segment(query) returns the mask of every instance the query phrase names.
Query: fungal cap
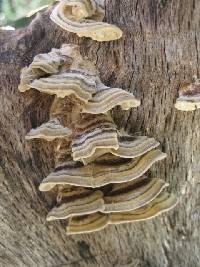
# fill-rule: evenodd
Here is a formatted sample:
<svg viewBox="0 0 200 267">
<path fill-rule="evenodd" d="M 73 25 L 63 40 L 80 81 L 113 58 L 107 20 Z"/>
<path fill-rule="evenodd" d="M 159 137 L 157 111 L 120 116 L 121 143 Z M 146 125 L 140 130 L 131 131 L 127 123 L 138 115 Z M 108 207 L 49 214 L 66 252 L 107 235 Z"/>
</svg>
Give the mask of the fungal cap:
<svg viewBox="0 0 200 267">
<path fill-rule="evenodd" d="M 18 88 L 20 92 L 24 92 L 30 89 L 30 88 L 29 84 L 35 79 L 43 75 L 44 73 L 44 72 L 40 70 L 36 70 L 36 69 L 34 70 L 30 68 L 26 67 L 21 70 L 20 81 L 20 83 L 18 87 Z"/>
<path fill-rule="evenodd" d="M 62 204 L 57 207 L 55 207 L 51 210 L 47 216 L 47 221 L 49 221 L 61 219 L 66 219 L 73 216 L 89 214 L 94 213 L 98 211 L 103 211 L 104 209 L 103 193 L 101 191 L 91 192 L 86 189 L 84 193 L 80 192 L 80 195 L 75 197 L 75 199 L 67 199 L 61 202 L 63 202 Z"/>
<path fill-rule="evenodd" d="M 168 185 L 167 183 L 160 179 L 148 179 L 144 177 L 141 177 L 134 181 L 133 181 L 123 184 L 115 184 L 110 192 L 104 197 L 105 203 L 105 210 L 102 212 L 108 213 L 113 212 L 117 212 L 133 210 L 137 209 L 145 205 L 150 202 L 160 194 Z"/>
<path fill-rule="evenodd" d="M 91 100 L 90 100 L 86 103 L 84 103 L 83 110 L 83 112 L 88 113 L 94 114 L 105 113 L 113 108 L 120 105 L 123 110 L 129 110 L 130 108 L 137 107 L 140 105 L 140 100 L 137 99 L 134 95 L 119 88 L 113 88 L 105 87 L 105 85 L 103 90 L 99 90 L 97 86 L 97 93 L 93 96 Z"/>
<path fill-rule="evenodd" d="M 44 139 L 48 141 L 51 141 L 57 138 L 65 138 L 69 137 L 72 133 L 70 129 L 66 128 L 61 125 L 59 120 L 55 118 L 43 124 L 35 129 L 31 129 L 31 131 L 27 134 L 25 138 L 26 140 L 37 139 Z"/>
<path fill-rule="evenodd" d="M 142 207 L 132 211 L 120 212 L 105 214 L 100 212 L 83 216 L 77 216 L 70 218 L 66 231 L 67 231 L 67 234 L 75 234 L 88 233 L 101 230 L 110 224 L 119 224 L 137 221 L 141 221 L 150 219 L 170 210 L 176 206 L 178 202 L 176 197 L 172 194 L 165 192 L 161 192 L 158 196 L 149 203 Z"/>
<path fill-rule="evenodd" d="M 134 158 L 140 156 L 153 149 L 159 146 L 159 142 L 158 142 L 153 138 L 149 138 L 145 136 L 137 136 L 125 135 L 120 132 L 119 133 L 118 138 L 119 148 L 117 149 L 111 149 L 111 153 L 114 155 L 125 158 Z"/>
<path fill-rule="evenodd" d="M 74 234 L 89 233 L 101 230 L 107 226 L 109 221 L 109 217 L 105 214 L 99 212 L 93 214 L 82 216 L 77 216 L 70 218 L 68 225 L 66 229 L 66 233 L 69 235 Z"/>
<path fill-rule="evenodd" d="M 89 1 L 89 0 L 84 1 L 63 0 L 55 7 L 50 16 L 51 20 L 62 28 L 70 32 L 76 33 L 80 37 L 89 37 L 97 41 L 109 41 L 119 39 L 122 35 L 122 31 L 116 26 L 104 22 L 98 21 L 103 19 L 103 14 L 102 9 L 97 6 L 94 0 Z"/>
<path fill-rule="evenodd" d="M 35 69 L 40 70 L 47 74 L 56 74 L 59 70 L 59 68 L 64 61 L 64 58 L 61 56 L 60 51 L 59 49 L 55 49 L 49 53 L 39 54 L 34 57 L 33 62 L 29 65 L 30 69 Z"/>
<path fill-rule="evenodd" d="M 193 100 L 185 98 L 183 98 L 179 97 L 176 102 L 175 104 L 175 108 L 182 111 L 193 111 L 199 108 L 200 108 L 200 97 Z"/>
<path fill-rule="evenodd" d="M 62 73 L 57 75 L 53 75 L 49 77 L 41 78 L 33 81 L 30 85 L 30 87 L 38 90 L 41 92 L 46 93 L 52 95 L 56 95 L 61 98 L 63 98 L 72 94 L 74 95 L 83 101 L 88 101 L 91 97 L 92 99 L 92 94 L 96 92 L 95 84 L 95 80 L 91 77 L 89 77 L 80 73 L 72 72 L 68 72 L 70 73 Z"/>
<path fill-rule="evenodd" d="M 126 212 L 118 213 L 114 213 L 110 214 L 110 220 L 111 224 L 118 224 L 136 221 L 141 221 L 153 218 L 165 212 L 170 210 L 176 206 L 178 202 L 177 198 L 174 195 L 167 192 L 161 192 L 158 196 L 149 203 L 146 205 L 135 210 Z"/>
<path fill-rule="evenodd" d="M 182 85 L 179 92 L 179 97 L 176 102 L 175 104 L 175 108 L 182 111 L 192 111 L 197 109 L 200 108 L 200 81 L 197 79 L 194 83 L 186 84 Z"/>
<path fill-rule="evenodd" d="M 98 159 L 95 163 L 84 166 L 78 163 L 73 166 L 66 165 L 64 164 L 58 167 L 41 182 L 39 189 L 42 191 L 47 191 L 51 190 L 54 186 L 59 185 L 70 185 L 79 186 L 90 187 L 94 188 L 106 185 L 110 183 L 121 183 L 131 181 L 140 177 L 150 168 L 152 164 L 159 160 L 163 160 L 167 155 L 159 150 L 153 150 L 140 157 L 130 160 L 119 159 L 118 157 L 112 155 L 105 155 L 102 159 Z"/>
<path fill-rule="evenodd" d="M 105 151 L 109 152 L 111 148 L 116 149 L 119 147 L 118 143 L 116 126 L 112 120 L 108 115 L 98 114 L 100 115 L 93 116 L 85 114 L 80 122 L 77 129 L 76 128 L 77 133 L 74 138 L 72 142 L 72 155 L 74 160 L 84 161 L 85 158 L 89 158 L 93 157 L 95 158 L 96 153 L 99 154 L 99 150 L 102 149 Z"/>
</svg>

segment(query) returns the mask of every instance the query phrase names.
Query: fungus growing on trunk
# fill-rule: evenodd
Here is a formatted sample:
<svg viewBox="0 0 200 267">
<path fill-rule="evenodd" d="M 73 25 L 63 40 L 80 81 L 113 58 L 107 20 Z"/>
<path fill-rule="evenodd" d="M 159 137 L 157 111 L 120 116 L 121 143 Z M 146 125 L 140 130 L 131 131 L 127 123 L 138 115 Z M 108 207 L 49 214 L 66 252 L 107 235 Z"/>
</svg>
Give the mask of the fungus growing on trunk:
<svg viewBox="0 0 200 267">
<path fill-rule="evenodd" d="M 54 9 L 50 17 L 52 21 L 58 25 L 62 28 L 70 32 L 76 33 L 80 37 L 89 37 L 97 41 L 109 41 L 118 39 L 122 37 L 122 32 L 117 26 L 106 23 L 102 21 L 104 17 L 104 10 L 93 0 L 61 0 L 58 4 Z"/>
<path fill-rule="evenodd" d="M 161 192 L 156 198 L 146 205 L 132 211 L 122 212 L 111 213 L 107 214 L 99 212 L 92 214 L 81 216 L 75 216 L 70 218 L 66 230 L 67 234 L 75 234 L 88 233 L 100 230 L 111 224 L 120 224 L 132 222 L 139 221 L 147 220 L 157 216 L 164 212 L 168 211 L 175 207 L 177 203 L 177 198 L 172 194 L 165 192 Z"/>
<path fill-rule="evenodd" d="M 128 211 L 132 211 L 146 205 L 154 199 L 165 188 L 165 187 L 169 185 L 162 180 L 158 179 L 148 179 L 145 177 L 141 177 L 135 181 L 130 182 L 122 184 L 110 185 L 97 190 L 88 189 L 83 187 L 61 187 L 60 192 L 58 188 L 57 206 L 52 209 L 47 216 L 47 220 L 50 221 L 50 220 L 65 219 L 78 215 L 82 215 L 94 213 L 100 211 L 103 213 L 122 212 Z"/>
<path fill-rule="evenodd" d="M 127 110 L 134 107 L 138 107 L 140 104 L 140 100 L 136 99 L 134 95 L 119 88 L 111 88 L 104 85 L 100 80 L 100 79 L 96 78 L 96 88 L 97 88 L 96 92 L 93 96 L 88 102 L 84 103 L 83 104 L 83 112 L 86 113 L 94 114 L 105 113 L 117 106 L 121 106 L 122 110 Z"/>
<path fill-rule="evenodd" d="M 111 213 L 110 216 L 110 220 L 111 224 L 119 224 L 136 221 L 140 221 L 150 219 L 161 214 L 162 213 L 170 210 L 176 206 L 177 204 L 177 199 L 174 195 L 167 192 L 161 192 L 158 196 L 149 203 L 139 208 L 132 211 L 115 213 Z"/>
<path fill-rule="evenodd" d="M 52 209 L 47 216 L 47 220 L 49 221 L 59 219 L 64 219 L 77 215 L 88 214 L 104 210 L 104 205 L 103 194 L 101 191 L 97 191 L 93 192 L 89 190 L 86 189 L 81 191 L 79 188 L 79 195 L 76 194 L 76 198 L 73 198 L 73 195 L 68 193 L 62 193 L 62 204 Z"/>
<path fill-rule="evenodd" d="M 40 191 L 48 191 L 57 185 L 69 185 L 89 187 L 94 188 L 103 186 L 112 183 L 122 183 L 134 180 L 143 175 L 152 165 L 154 163 L 165 158 L 166 154 L 161 152 L 160 150 L 152 150 L 144 155 L 133 159 L 127 159 L 125 160 L 112 155 L 107 155 L 102 156 L 102 159 L 90 164 L 85 166 L 80 163 L 74 162 L 73 166 L 70 162 L 63 163 L 57 166 L 54 171 L 45 178 L 40 185 Z"/>
<path fill-rule="evenodd" d="M 176 102 L 175 105 L 175 106 L 178 110 L 185 111 L 192 111 L 197 109 L 200 108 L 200 80 L 198 79 L 193 83 L 188 83 L 181 86 L 179 93 L 179 97 Z"/>
<path fill-rule="evenodd" d="M 121 184 L 117 184 L 113 186 L 112 190 L 108 192 L 106 196 L 104 197 L 105 205 L 104 213 L 118 212 L 134 210 L 143 206 L 154 199 L 164 188 L 168 186 L 169 185 L 162 180 L 160 179 L 148 179 L 145 177 L 141 177 L 137 179 L 137 180 L 126 183 Z"/>
<path fill-rule="evenodd" d="M 154 163 L 165 158 L 166 154 L 157 149 L 159 143 L 155 139 L 144 136 L 132 136 L 117 127 L 109 112 L 114 107 L 121 106 L 124 110 L 139 106 L 140 102 L 133 95 L 121 89 L 108 87 L 103 84 L 93 63 L 82 57 L 77 46 L 69 45 L 63 45 L 61 49 L 53 49 L 50 53 L 37 55 L 29 66 L 22 70 L 21 81 L 18 89 L 23 92 L 33 88 L 43 93 L 56 96 L 49 111 L 49 120 L 31 131 L 25 136 L 28 140 L 41 138 L 53 142 L 55 138 L 60 140 L 55 143 L 55 168 L 41 183 L 39 189 L 43 191 L 52 191 L 57 194 L 57 203 L 47 216 L 47 220 L 69 219 L 67 233 L 76 233 L 96 231 L 103 228 L 108 224 L 118 223 L 152 217 L 168 209 L 174 205 L 174 198 L 167 195 L 160 197 L 164 188 L 169 185 L 160 179 L 149 179 L 143 176 Z M 65 1 L 72 3 L 80 1 Z"/>
<path fill-rule="evenodd" d="M 51 141 L 57 138 L 68 138 L 72 133 L 70 129 L 63 127 L 58 119 L 52 119 L 46 123 L 43 123 L 42 125 L 35 129 L 31 129 L 31 131 L 25 136 L 26 140 L 37 139 L 44 139 L 48 141 Z"/>
<path fill-rule="evenodd" d="M 77 216 L 71 217 L 67 226 L 66 231 L 67 234 L 74 234 L 89 233 L 101 230 L 105 228 L 109 223 L 109 215 L 98 212 L 99 213 L 94 213 L 89 215 Z"/>
<path fill-rule="evenodd" d="M 82 115 L 76 126 L 75 131 L 74 139 L 72 141 L 72 155 L 74 160 L 76 161 L 78 160 L 83 161 L 83 159 L 88 158 L 95 157 L 96 150 L 102 149 L 106 152 L 108 152 L 112 149 L 116 149 L 120 146 L 118 145 L 117 132 L 117 128 L 112 119 L 112 118 L 107 115 L 102 114 L 96 115 L 86 114 Z"/>
</svg>

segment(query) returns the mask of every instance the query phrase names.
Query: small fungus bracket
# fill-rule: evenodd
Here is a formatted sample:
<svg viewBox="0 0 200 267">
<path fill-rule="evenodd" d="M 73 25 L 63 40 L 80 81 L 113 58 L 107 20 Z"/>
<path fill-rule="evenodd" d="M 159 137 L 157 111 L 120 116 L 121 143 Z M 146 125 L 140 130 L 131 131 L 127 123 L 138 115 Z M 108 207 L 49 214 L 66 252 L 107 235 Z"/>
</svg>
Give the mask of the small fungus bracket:
<svg viewBox="0 0 200 267">
<path fill-rule="evenodd" d="M 80 37 L 88 37 L 100 42 L 105 41 L 109 41 L 118 39 L 122 37 L 122 32 L 117 26 L 102 22 L 105 14 L 104 10 L 98 3 L 93 0 L 61 0 L 56 6 L 53 11 L 50 17 L 52 21 L 58 25 L 65 30 L 75 33 Z"/>
<path fill-rule="evenodd" d="M 180 88 L 179 92 L 179 96 L 175 104 L 175 108 L 182 111 L 192 111 L 197 109 L 200 108 L 200 80 L 198 79 L 193 83 L 189 83 L 183 84 Z"/>
</svg>

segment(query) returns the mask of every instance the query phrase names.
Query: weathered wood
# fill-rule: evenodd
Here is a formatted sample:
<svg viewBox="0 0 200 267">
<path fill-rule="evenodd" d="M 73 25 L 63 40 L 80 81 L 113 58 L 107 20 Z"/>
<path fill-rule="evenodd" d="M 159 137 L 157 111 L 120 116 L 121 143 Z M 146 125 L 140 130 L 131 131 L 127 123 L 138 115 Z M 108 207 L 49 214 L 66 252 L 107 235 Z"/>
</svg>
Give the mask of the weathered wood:
<svg viewBox="0 0 200 267">
<path fill-rule="evenodd" d="M 0 32 L 0 201 L 0 266 L 49 266 L 102 266 L 181 267 L 200 266 L 200 241 L 198 236 L 200 231 L 200 191 L 199 182 L 200 166 L 199 162 L 200 140 L 200 110 L 188 113 L 177 111 L 174 107 L 180 83 L 191 81 L 193 76 L 199 74 L 199 59 L 200 45 L 199 24 L 200 4 L 199 0 L 128 0 L 124 1 L 112 0 L 106 2 L 106 20 L 116 24 L 125 32 L 122 39 L 114 42 L 98 43 L 88 39 L 79 39 L 73 34 L 68 34 L 49 20 L 49 11 L 37 16 L 27 28 L 10 32 Z M 66 236 L 64 225 L 59 222 L 47 223 L 45 219 L 48 210 L 53 206 L 51 195 L 41 193 L 38 189 L 39 182 L 54 168 L 53 144 L 42 141 L 25 142 L 25 134 L 32 128 L 38 126 L 49 118 L 49 108 L 54 98 L 34 91 L 22 94 L 17 90 L 20 69 L 30 63 L 36 54 L 50 51 L 52 47 L 59 47 L 63 42 L 80 44 L 82 53 L 95 61 L 106 84 L 121 87 L 135 93 L 142 99 L 142 106 L 127 113 L 115 108 L 113 115 L 117 124 L 131 132 L 140 132 L 156 138 L 161 142 L 163 151 L 168 154 L 168 158 L 151 168 L 150 176 L 156 176 L 171 183 L 170 190 L 177 193 L 180 202 L 175 210 L 149 221 L 117 226 L 110 226 L 106 229 L 96 233 L 77 236 Z"/>
</svg>

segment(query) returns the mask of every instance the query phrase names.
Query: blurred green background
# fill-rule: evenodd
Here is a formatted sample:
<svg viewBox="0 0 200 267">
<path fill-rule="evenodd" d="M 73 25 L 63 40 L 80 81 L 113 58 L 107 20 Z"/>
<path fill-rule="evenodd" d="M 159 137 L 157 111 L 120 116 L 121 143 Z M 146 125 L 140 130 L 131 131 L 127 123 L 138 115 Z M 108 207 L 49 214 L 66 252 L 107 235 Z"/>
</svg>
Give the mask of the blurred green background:
<svg viewBox="0 0 200 267">
<path fill-rule="evenodd" d="M 7 25 L 12 26 L 16 28 L 25 26 L 30 21 L 30 17 L 26 17 L 28 16 L 30 12 L 33 12 L 39 8 L 53 3 L 55 1 L 53 0 L 0 0 L 0 26 L 5 26 Z"/>
</svg>

